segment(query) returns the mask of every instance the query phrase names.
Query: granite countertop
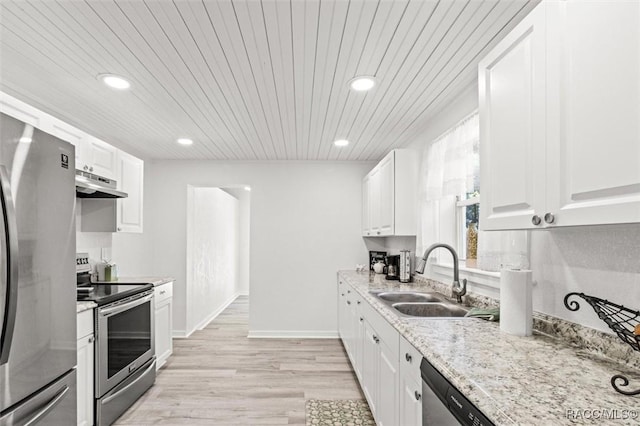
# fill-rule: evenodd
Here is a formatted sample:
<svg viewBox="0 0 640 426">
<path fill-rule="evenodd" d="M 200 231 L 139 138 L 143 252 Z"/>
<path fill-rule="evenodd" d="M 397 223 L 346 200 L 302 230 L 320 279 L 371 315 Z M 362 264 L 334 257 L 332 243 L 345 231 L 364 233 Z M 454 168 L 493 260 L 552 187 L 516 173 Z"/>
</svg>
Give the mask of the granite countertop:
<svg viewBox="0 0 640 426">
<path fill-rule="evenodd" d="M 96 281 L 96 283 L 100 283 L 107 284 L 111 283 L 114 284 L 142 284 L 151 283 L 155 287 L 174 281 L 174 277 L 130 277 L 124 276 L 122 277 L 118 277 L 118 281 Z"/>
<path fill-rule="evenodd" d="M 78 301 L 77 304 L 77 313 L 81 313 L 81 312 L 93 309 L 98 306 L 94 302 L 86 301 Z"/>
<path fill-rule="evenodd" d="M 389 307 L 370 294 L 370 290 L 417 290 L 422 284 L 404 284 L 384 280 L 384 275 L 376 275 L 370 279 L 369 273 L 360 273 L 353 271 L 340 271 L 339 275 L 365 299 L 471 401 L 497 425 L 586 424 L 638 425 L 640 416 L 640 397 L 620 395 L 611 387 L 610 378 L 616 374 L 625 374 L 631 380 L 630 390 L 637 389 L 640 384 L 640 371 L 606 358 L 599 357 L 556 339 L 539 334 L 528 337 L 519 337 L 502 332 L 497 323 L 476 319 L 406 319 L 396 316 Z M 589 410 L 609 410 L 607 416 Z"/>
</svg>

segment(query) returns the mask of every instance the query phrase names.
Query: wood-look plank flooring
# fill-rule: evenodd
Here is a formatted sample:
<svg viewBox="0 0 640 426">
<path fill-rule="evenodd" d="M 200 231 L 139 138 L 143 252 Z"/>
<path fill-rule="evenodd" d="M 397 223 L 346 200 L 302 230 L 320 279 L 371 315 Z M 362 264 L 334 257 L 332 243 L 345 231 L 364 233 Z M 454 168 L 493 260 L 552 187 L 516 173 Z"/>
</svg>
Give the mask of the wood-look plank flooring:
<svg viewBox="0 0 640 426">
<path fill-rule="evenodd" d="M 174 353 L 158 374 L 155 385 L 144 395 L 117 421 L 116 425 L 260 425 L 305 424 L 305 399 L 364 399 L 341 342 L 337 339 L 248 339 L 248 297 L 240 297 L 204 329 L 196 332 L 190 338 L 174 340 Z"/>
</svg>

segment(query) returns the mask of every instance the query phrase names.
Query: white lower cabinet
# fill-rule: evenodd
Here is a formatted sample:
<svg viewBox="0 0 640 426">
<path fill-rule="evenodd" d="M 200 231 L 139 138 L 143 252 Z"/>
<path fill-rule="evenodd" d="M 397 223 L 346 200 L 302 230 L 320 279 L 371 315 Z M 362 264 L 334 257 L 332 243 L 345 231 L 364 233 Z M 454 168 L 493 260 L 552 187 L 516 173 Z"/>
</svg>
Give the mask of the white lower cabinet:
<svg viewBox="0 0 640 426">
<path fill-rule="evenodd" d="M 155 305 L 155 327 L 154 325 L 155 337 L 156 369 L 160 369 L 171 355 L 173 346 L 172 343 L 172 294 L 173 282 L 168 282 L 154 288 Z"/>
<path fill-rule="evenodd" d="M 413 346 L 402 337 L 400 337 L 399 369 L 400 373 L 399 420 L 399 425 L 411 425 L 422 426 L 422 385 L 420 369 L 421 355 Z"/>
<path fill-rule="evenodd" d="M 377 387 L 378 391 L 378 415 L 377 420 L 379 425 L 384 426 L 393 426 L 398 424 L 399 402 L 398 396 L 399 392 L 398 350 L 397 344 L 395 348 L 388 347 L 381 339 L 378 344 L 379 348 L 378 363 Z"/>
<path fill-rule="evenodd" d="M 77 425 L 88 426 L 93 425 L 94 381 L 94 331 L 93 310 L 87 310 L 78 314 L 77 319 Z"/>
<path fill-rule="evenodd" d="M 422 396 L 416 399 L 421 390 L 420 372 L 419 368 L 421 356 L 410 344 L 400 337 L 399 333 L 365 300 L 345 282 L 340 282 L 338 286 L 339 316 L 339 325 L 340 335 L 364 394 L 377 425 L 384 426 L 421 426 Z M 403 366 L 404 354 L 410 347 L 413 352 L 411 368 Z M 410 392 L 411 400 L 404 394 Z"/>
</svg>

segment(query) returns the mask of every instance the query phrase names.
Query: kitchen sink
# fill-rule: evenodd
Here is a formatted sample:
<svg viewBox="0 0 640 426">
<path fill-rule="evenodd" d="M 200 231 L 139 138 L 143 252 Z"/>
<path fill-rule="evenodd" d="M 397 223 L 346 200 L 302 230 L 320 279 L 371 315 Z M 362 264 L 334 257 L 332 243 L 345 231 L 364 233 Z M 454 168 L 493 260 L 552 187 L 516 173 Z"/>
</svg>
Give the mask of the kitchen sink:
<svg viewBox="0 0 640 426">
<path fill-rule="evenodd" d="M 396 315 L 407 319 L 412 318 L 463 318 L 470 309 L 470 307 L 465 307 L 450 301 L 443 294 L 436 292 L 394 291 L 371 291 L 370 293 L 390 308 Z"/>
<path fill-rule="evenodd" d="M 386 292 L 376 293 L 377 297 L 385 301 L 396 303 L 427 302 L 442 302 L 446 298 L 438 293 L 429 293 L 411 292 L 399 291 L 397 292 Z"/>
<path fill-rule="evenodd" d="M 396 303 L 392 305 L 393 309 L 394 309 L 402 314 L 414 317 L 436 317 L 440 318 L 447 317 L 464 317 L 467 313 L 469 309 L 461 306 L 450 303 Z"/>
</svg>

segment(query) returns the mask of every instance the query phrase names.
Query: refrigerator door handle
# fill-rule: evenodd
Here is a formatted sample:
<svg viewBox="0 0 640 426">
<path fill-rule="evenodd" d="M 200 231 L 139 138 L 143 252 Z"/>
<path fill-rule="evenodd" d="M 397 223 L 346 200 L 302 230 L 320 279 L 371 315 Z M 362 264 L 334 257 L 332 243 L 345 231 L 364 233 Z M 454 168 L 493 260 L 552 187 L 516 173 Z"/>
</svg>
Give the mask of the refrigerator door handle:
<svg viewBox="0 0 640 426">
<path fill-rule="evenodd" d="M 31 426 L 36 424 L 52 410 L 66 395 L 69 391 L 70 387 L 66 386 L 54 397 L 40 410 L 24 423 L 25 426 Z"/>
<path fill-rule="evenodd" d="M 7 364 L 11 347 L 17 311 L 16 313 L 18 290 L 18 242 L 17 223 L 14 203 L 9 178 L 6 167 L 0 164 L 0 183 L 1 201 L 3 209 L 5 233 L 6 237 L 7 274 L 6 281 L 6 300 L 3 324 L 0 337 L 0 365 Z"/>
</svg>

